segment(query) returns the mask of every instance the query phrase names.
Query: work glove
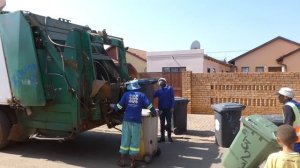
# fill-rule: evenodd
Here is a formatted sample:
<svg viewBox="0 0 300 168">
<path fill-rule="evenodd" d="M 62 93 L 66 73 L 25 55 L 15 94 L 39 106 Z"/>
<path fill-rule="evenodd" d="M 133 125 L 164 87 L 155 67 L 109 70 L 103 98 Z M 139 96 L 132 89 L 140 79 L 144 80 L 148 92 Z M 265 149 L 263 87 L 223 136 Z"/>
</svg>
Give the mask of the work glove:
<svg viewBox="0 0 300 168">
<path fill-rule="evenodd" d="M 158 114 L 152 112 L 150 113 L 151 117 L 156 117 L 157 115 Z"/>
<path fill-rule="evenodd" d="M 153 107 L 151 110 L 150 116 L 151 114 L 151 117 L 156 117 L 157 116 L 157 112 Z"/>
</svg>

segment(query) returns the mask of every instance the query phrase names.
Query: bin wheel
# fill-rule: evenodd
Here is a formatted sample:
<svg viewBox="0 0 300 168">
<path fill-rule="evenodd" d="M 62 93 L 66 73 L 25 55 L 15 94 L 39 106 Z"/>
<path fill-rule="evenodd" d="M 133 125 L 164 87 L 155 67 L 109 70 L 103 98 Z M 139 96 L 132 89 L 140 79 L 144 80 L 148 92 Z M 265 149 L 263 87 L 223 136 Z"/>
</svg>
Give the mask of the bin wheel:
<svg viewBox="0 0 300 168">
<path fill-rule="evenodd" d="M 161 152 L 161 149 L 158 147 L 156 152 L 155 155 L 156 156 L 160 156 Z"/>
<path fill-rule="evenodd" d="M 147 154 L 146 154 L 143 159 L 146 163 L 150 163 L 152 159 L 152 156 L 151 156 Z"/>
<path fill-rule="evenodd" d="M 176 127 L 173 131 L 175 135 L 179 135 L 180 133 L 179 129 L 177 128 Z"/>
<path fill-rule="evenodd" d="M 0 112 L 0 149 L 1 149 L 7 146 L 8 142 L 9 142 L 8 139 L 10 128 L 11 126 L 7 116 L 6 115 L 6 114 L 1 111 Z"/>
</svg>

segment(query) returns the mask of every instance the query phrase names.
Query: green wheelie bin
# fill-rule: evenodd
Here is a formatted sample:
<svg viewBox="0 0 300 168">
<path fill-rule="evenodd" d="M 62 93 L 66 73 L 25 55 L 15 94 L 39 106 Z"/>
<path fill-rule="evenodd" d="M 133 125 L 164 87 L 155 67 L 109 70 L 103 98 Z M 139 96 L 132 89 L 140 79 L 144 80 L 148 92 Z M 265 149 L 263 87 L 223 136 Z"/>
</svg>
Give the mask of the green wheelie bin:
<svg viewBox="0 0 300 168">
<path fill-rule="evenodd" d="M 251 115 L 241 120 L 243 124 L 240 130 L 231 145 L 228 152 L 227 152 L 222 160 L 222 163 L 225 168 L 255 168 L 259 166 L 268 156 L 268 155 L 272 153 L 280 150 L 280 146 L 276 143 L 276 134 L 277 126 L 270 121 L 263 117 L 259 115 Z"/>
</svg>

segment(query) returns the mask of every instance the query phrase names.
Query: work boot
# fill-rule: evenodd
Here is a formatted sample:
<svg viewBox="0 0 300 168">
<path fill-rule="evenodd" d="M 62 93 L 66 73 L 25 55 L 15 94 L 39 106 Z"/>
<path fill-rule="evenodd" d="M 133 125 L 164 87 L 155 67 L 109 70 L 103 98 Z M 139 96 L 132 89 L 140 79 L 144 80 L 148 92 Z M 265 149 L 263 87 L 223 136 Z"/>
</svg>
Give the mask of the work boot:
<svg viewBox="0 0 300 168">
<path fill-rule="evenodd" d="M 121 155 L 119 159 L 118 164 L 120 167 L 125 167 L 125 164 L 124 155 Z"/>
<path fill-rule="evenodd" d="M 136 168 L 135 156 L 134 158 L 133 156 L 129 159 L 131 159 L 130 168 Z"/>
<path fill-rule="evenodd" d="M 161 137 L 158 141 L 158 143 L 165 142 L 165 138 L 163 137 Z"/>
</svg>

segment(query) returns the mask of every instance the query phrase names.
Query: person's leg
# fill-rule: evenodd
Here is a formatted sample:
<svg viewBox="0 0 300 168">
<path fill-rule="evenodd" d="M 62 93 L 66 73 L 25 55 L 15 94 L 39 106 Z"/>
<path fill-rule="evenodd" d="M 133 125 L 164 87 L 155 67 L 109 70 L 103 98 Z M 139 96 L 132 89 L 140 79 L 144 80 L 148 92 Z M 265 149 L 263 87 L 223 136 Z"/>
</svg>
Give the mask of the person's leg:
<svg viewBox="0 0 300 168">
<path fill-rule="evenodd" d="M 131 132 L 132 137 L 131 139 L 129 153 L 131 161 L 131 163 L 130 167 L 132 167 L 132 168 L 136 166 L 135 163 L 136 156 L 139 154 L 140 148 L 141 131 L 141 124 L 139 123 L 131 123 L 131 129 L 132 127 Z"/>
<path fill-rule="evenodd" d="M 131 133 L 130 131 L 128 122 L 124 121 L 123 121 L 122 125 L 122 129 L 121 144 L 119 152 L 120 153 L 119 166 L 123 167 L 125 166 L 125 162 L 124 158 L 127 153 L 128 155 L 130 145 Z"/>
<path fill-rule="evenodd" d="M 160 116 L 160 126 L 161 136 L 159 141 L 157 142 L 164 142 L 165 140 L 165 120 L 166 116 L 165 115 L 165 111 L 163 110 Z"/>
<path fill-rule="evenodd" d="M 171 113 L 170 109 L 166 110 L 165 111 L 166 115 L 167 125 L 166 129 L 168 134 L 168 138 L 169 142 L 173 142 L 173 141 L 171 137 L 171 126 L 172 112 Z"/>
</svg>

